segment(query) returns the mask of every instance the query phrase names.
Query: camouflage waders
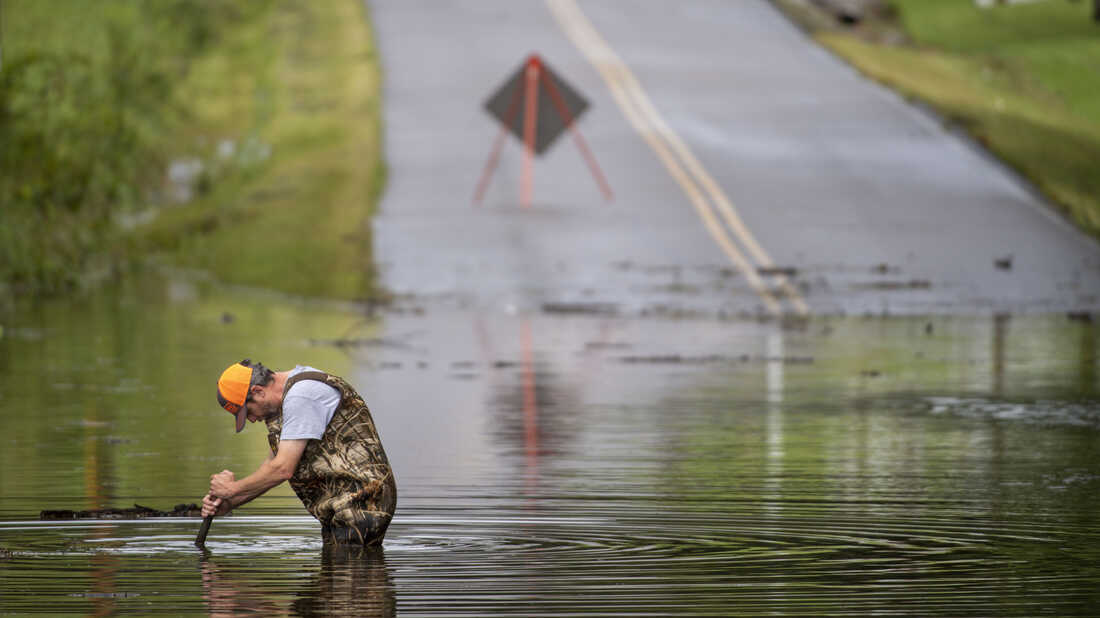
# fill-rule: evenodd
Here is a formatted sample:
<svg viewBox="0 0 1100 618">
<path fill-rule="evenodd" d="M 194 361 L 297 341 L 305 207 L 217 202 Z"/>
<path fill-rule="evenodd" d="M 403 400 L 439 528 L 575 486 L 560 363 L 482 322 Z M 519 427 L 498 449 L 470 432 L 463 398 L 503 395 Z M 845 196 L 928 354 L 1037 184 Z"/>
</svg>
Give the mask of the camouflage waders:
<svg viewBox="0 0 1100 618">
<path fill-rule="evenodd" d="M 353 388 L 341 378 L 323 373 L 307 371 L 288 378 L 283 395 L 298 381 L 309 379 L 321 381 L 338 390 L 341 396 L 340 403 L 321 438 L 317 440 L 310 440 L 290 481 L 291 486 L 308 511 L 322 523 L 324 541 L 337 543 L 380 544 L 395 511 L 397 494 L 395 480 L 366 403 Z M 277 417 L 267 420 L 269 444 L 273 453 L 277 454 L 283 419 L 281 410 Z"/>
</svg>

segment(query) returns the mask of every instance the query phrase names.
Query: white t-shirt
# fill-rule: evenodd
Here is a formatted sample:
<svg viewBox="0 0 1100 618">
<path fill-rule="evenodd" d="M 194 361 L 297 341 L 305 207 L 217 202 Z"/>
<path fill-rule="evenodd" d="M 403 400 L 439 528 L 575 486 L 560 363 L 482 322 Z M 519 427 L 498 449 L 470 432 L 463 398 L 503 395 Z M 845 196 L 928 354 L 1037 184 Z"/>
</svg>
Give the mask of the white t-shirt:
<svg viewBox="0 0 1100 618">
<path fill-rule="evenodd" d="M 327 384 L 314 380 L 302 380 L 293 385 L 287 392 L 283 401 L 283 425 L 280 440 L 299 439 L 320 439 L 340 403 L 340 392 Z M 321 371 L 312 367 L 299 365 L 290 371 L 289 378 L 306 371 Z"/>
</svg>

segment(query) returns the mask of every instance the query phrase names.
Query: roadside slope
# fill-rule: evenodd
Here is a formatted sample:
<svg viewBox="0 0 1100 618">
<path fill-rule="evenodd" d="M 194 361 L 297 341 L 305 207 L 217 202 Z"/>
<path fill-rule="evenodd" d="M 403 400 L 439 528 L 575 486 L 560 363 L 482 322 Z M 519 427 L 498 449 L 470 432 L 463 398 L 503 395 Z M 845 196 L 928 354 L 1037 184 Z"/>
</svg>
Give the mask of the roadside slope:
<svg viewBox="0 0 1100 618">
<path fill-rule="evenodd" d="M 268 288 L 296 295 L 352 300 L 376 298 L 369 221 L 386 176 L 381 151 L 381 106 L 378 64 L 365 6 L 355 0 L 322 3 L 275 2 L 266 20 L 249 32 L 238 33 L 239 50 L 229 47 L 201 64 L 186 87 L 197 121 L 188 146 L 214 180 L 208 193 L 181 207 L 161 208 L 155 221 L 136 234 L 138 248 L 158 254 L 164 264 L 206 271 L 226 283 Z"/>
<path fill-rule="evenodd" d="M 376 298 L 368 220 L 385 179 L 381 148 L 379 76 L 372 35 L 363 4 L 356 0 L 304 3 L 279 0 L 136 3 L 114 0 L 97 3 L 94 10 L 72 0 L 44 3 L 17 0 L 3 3 L 3 64 L 0 80 L 0 293 L 0 297 L 61 295 L 147 262 L 202 271 L 223 282 L 268 288 L 299 295 L 347 299 Z"/>
<path fill-rule="evenodd" d="M 1088 2 L 1048 2 L 980 8 L 971 3 L 936 0 L 896 0 L 885 15 L 868 12 L 861 23 L 844 27 L 830 14 L 800 0 L 773 0 L 812 33 L 813 37 L 871 78 L 932 107 L 952 126 L 958 127 L 1036 186 L 1056 209 L 1093 237 L 1100 237 L 1100 177 L 1095 168 L 1100 156 L 1100 75 L 1093 69 L 1100 61 L 1100 27 L 1090 18 Z"/>
</svg>

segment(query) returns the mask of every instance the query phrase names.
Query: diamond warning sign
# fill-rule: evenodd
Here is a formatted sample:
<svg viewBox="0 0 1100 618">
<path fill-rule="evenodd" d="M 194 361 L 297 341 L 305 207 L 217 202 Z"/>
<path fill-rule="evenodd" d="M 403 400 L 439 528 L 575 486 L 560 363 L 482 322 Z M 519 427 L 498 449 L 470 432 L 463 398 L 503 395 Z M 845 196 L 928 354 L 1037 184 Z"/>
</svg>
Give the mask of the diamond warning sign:
<svg viewBox="0 0 1100 618">
<path fill-rule="evenodd" d="M 486 110 L 492 115 L 519 140 L 525 140 L 524 129 L 529 119 L 534 126 L 534 149 L 537 154 L 542 155 L 563 131 L 588 108 L 588 102 L 545 63 L 536 57 L 532 57 L 521 65 L 492 96 L 485 104 Z M 529 72 L 537 72 L 534 88 L 528 88 Z M 528 96 L 536 100 L 529 101 Z"/>
<path fill-rule="evenodd" d="M 500 86 L 485 104 L 486 110 L 498 120 L 502 127 L 475 193 L 474 204 L 480 203 L 492 173 L 498 161 L 503 139 L 509 132 L 522 142 L 525 150 L 522 185 L 522 203 L 530 206 L 534 155 L 542 155 L 565 129 L 569 129 L 607 200 L 612 200 L 611 191 L 592 155 L 575 125 L 577 119 L 588 107 L 587 101 L 553 71 L 536 55 L 532 55 Z"/>
</svg>

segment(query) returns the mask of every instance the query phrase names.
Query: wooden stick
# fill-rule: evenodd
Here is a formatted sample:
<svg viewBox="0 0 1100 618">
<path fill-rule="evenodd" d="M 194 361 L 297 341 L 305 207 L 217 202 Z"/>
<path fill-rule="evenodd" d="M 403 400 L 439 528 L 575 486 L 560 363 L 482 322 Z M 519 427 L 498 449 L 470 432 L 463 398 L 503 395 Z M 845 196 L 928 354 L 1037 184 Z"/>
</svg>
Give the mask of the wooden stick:
<svg viewBox="0 0 1100 618">
<path fill-rule="evenodd" d="M 214 515 L 210 515 L 205 517 L 195 541 L 195 546 L 202 549 L 205 549 L 205 541 L 211 525 Z"/>
</svg>

